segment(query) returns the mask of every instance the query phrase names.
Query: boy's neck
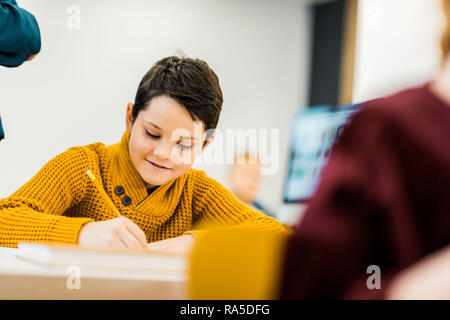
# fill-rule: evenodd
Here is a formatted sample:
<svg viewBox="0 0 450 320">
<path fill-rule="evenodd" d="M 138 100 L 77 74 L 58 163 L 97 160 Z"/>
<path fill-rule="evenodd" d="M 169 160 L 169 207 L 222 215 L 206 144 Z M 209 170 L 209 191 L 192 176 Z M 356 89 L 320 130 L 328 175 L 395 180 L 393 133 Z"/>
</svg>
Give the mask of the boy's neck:
<svg viewBox="0 0 450 320">
<path fill-rule="evenodd" d="M 152 194 L 158 187 L 159 186 L 149 185 L 147 184 L 146 188 L 147 190 L 148 195 Z"/>
</svg>

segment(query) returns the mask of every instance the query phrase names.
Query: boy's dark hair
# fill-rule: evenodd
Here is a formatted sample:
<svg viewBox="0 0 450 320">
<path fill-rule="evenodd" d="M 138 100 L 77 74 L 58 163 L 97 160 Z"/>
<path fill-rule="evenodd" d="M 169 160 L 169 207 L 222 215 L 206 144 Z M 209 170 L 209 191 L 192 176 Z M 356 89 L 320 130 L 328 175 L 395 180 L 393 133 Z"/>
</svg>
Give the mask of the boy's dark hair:
<svg viewBox="0 0 450 320">
<path fill-rule="evenodd" d="M 162 59 L 155 63 L 142 79 L 139 85 L 136 96 L 132 112 L 132 120 L 135 121 L 139 112 L 145 109 L 152 98 L 163 95 L 169 96 L 178 102 L 187 110 L 193 120 L 199 120 L 203 122 L 206 130 L 211 131 L 217 127 L 223 101 L 222 93 L 217 76 L 207 63 L 201 60 L 182 57 L 171 56 Z M 206 139 L 210 137 L 209 133 Z"/>
</svg>

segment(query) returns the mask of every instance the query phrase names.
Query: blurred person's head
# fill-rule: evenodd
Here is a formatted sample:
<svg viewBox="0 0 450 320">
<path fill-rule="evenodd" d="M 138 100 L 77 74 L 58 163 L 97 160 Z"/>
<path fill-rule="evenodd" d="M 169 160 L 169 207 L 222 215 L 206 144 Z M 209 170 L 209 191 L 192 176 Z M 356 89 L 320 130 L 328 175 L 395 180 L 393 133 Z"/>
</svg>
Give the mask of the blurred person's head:
<svg viewBox="0 0 450 320">
<path fill-rule="evenodd" d="M 132 163 L 149 188 L 161 185 L 182 175 L 188 171 L 196 159 L 211 141 L 213 132 L 217 125 L 222 105 L 223 99 L 218 77 L 205 61 L 197 59 L 171 56 L 156 62 L 141 80 L 136 95 L 134 104 L 128 103 L 126 114 L 126 129 L 130 133 L 129 144 L 129 152 Z"/>
<path fill-rule="evenodd" d="M 255 201 L 261 182 L 261 165 L 257 157 L 246 152 L 237 156 L 234 162 L 231 166 L 228 177 L 230 188 L 233 193 L 242 201 L 248 204 L 250 204 Z"/>
</svg>

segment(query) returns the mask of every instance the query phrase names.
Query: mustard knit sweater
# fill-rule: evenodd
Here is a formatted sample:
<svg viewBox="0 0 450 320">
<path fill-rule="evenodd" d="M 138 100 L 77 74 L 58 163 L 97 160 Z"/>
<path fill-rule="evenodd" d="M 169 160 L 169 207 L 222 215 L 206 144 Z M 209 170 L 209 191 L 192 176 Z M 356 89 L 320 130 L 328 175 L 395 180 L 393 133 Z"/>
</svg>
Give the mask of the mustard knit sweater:
<svg viewBox="0 0 450 320">
<path fill-rule="evenodd" d="M 136 223 L 144 232 L 149 242 L 180 236 L 189 231 L 197 221 L 224 226 L 239 226 L 246 229 L 269 230 L 276 232 L 287 232 L 279 222 L 248 206 L 239 200 L 229 191 L 218 182 L 206 176 L 203 171 L 192 169 L 180 177 L 160 186 L 149 195 L 144 182 L 132 164 L 128 151 L 129 134 L 125 132 L 120 143 L 108 146 L 100 143 L 71 148 L 51 160 L 28 182 L 9 197 L 0 200 L 0 246 L 17 247 L 18 242 L 25 241 L 77 244 L 80 228 L 86 223 L 116 218 L 116 216 L 104 200 L 85 172 L 89 169 L 99 179 L 107 193 L 121 214 Z"/>
</svg>

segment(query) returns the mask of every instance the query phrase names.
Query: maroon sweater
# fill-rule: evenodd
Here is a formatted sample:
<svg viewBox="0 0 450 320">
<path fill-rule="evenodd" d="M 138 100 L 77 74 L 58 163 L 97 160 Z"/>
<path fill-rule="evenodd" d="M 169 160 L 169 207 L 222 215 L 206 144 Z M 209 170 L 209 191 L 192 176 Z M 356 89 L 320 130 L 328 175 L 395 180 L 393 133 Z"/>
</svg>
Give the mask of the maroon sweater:
<svg viewBox="0 0 450 320">
<path fill-rule="evenodd" d="M 348 125 L 333 149 L 328 165 L 324 168 L 322 179 L 300 224 L 295 227 L 289 239 L 284 260 L 281 289 L 281 299 L 362 299 L 383 298 L 389 283 L 394 275 L 428 254 L 450 244 L 450 107 L 431 92 L 428 85 L 402 92 L 387 98 L 374 100 L 367 103 Z M 378 265 L 381 271 L 381 289 L 368 290 L 366 281 L 374 272 L 366 273 L 369 265 Z"/>
</svg>

